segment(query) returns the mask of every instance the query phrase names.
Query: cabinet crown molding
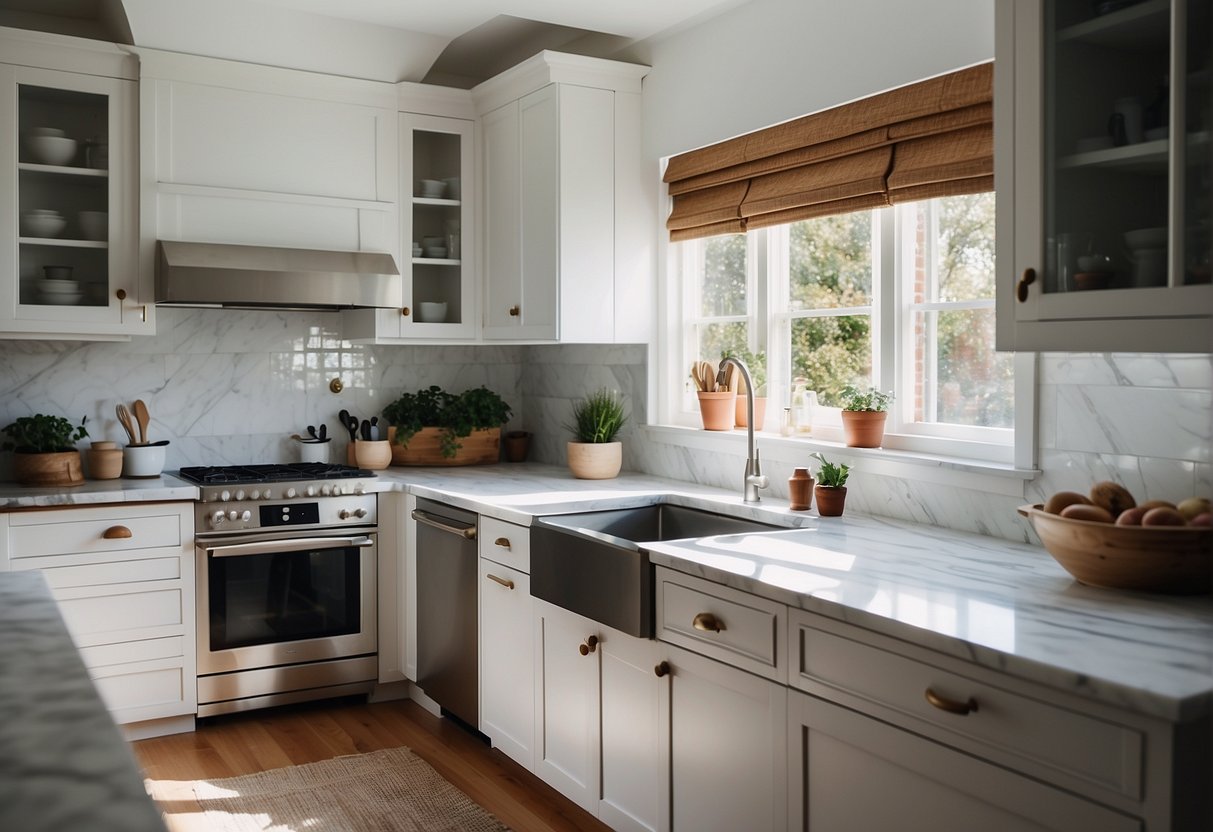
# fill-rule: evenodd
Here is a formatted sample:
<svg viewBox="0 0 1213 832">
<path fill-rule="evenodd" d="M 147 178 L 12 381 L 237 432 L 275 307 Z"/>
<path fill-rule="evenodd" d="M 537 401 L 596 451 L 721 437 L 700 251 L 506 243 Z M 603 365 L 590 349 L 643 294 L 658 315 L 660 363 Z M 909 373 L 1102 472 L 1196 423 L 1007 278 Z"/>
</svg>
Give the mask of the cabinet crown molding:
<svg viewBox="0 0 1213 832">
<path fill-rule="evenodd" d="M 471 92 L 477 114 L 482 115 L 551 83 L 565 83 L 639 94 L 642 80 L 650 70 L 648 66 L 544 50 L 531 58 L 474 87 Z"/>
<path fill-rule="evenodd" d="M 108 42 L 59 34 L 0 26 L 0 63 L 110 77 L 127 80 L 137 80 L 139 73 L 138 59 L 125 47 Z"/>
</svg>

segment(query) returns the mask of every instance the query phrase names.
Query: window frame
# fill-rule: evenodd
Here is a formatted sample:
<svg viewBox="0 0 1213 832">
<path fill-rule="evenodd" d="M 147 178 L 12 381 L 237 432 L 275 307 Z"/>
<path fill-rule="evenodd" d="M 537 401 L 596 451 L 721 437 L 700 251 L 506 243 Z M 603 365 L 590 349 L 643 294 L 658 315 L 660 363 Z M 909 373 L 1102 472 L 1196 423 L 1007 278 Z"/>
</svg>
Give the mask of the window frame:
<svg viewBox="0 0 1213 832">
<path fill-rule="evenodd" d="M 912 282 L 897 271 L 913 267 L 914 234 L 905 233 L 905 225 L 917 209 L 916 202 L 873 210 L 872 297 L 871 302 L 873 384 L 880 390 L 896 389 L 898 395 L 890 412 L 882 453 L 925 455 L 1028 469 L 1035 465 L 1035 353 L 1013 353 L 1015 398 L 1013 428 L 998 428 L 912 421 L 912 387 L 913 371 Z M 758 428 L 772 436 L 779 436 L 779 424 L 790 393 L 790 353 L 779 344 L 786 343 L 794 318 L 860 313 L 868 307 L 841 310 L 791 311 L 789 305 L 787 226 L 776 226 L 747 232 L 747 295 L 746 316 L 751 350 L 766 349 L 769 402 L 765 422 Z M 667 323 L 676 337 L 661 340 L 671 348 L 657 351 L 665 377 L 685 380 L 674 395 L 659 397 L 658 417 L 662 423 L 698 428 L 702 425 L 687 370 L 698 347 L 697 325 L 724 319 L 692 318 L 688 284 L 697 279 L 685 251 L 702 249 L 703 241 L 667 243 L 668 309 Z M 811 437 L 779 437 L 783 441 L 834 447 L 842 445 L 840 410 L 820 407 Z M 918 307 L 951 309 L 994 307 L 993 300 L 928 303 Z"/>
</svg>

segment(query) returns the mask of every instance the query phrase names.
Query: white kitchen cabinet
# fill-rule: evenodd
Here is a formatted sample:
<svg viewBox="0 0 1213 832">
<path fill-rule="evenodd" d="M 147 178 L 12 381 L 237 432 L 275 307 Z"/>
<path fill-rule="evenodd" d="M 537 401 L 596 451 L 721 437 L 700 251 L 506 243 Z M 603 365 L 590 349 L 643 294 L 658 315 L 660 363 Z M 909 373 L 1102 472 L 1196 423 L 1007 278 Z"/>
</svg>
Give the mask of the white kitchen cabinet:
<svg viewBox="0 0 1213 832">
<path fill-rule="evenodd" d="M 14 115 L 0 129 L 0 190 L 14 197 L 0 202 L 0 257 L 6 265 L 0 284 L 0 337 L 51 337 L 75 340 L 112 340 L 136 334 L 153 334 L 151 274 L 138 268 L 137 134 L 137 61 L 114 47 L 70 38 L 2 29 L 0 37 L 0 109 Z M 76 145 L 62 158 L 46 158 L 32 143 L 36 131 L 54 130 Z M 31 212 L 55 212 L 55 227 L 37 228 Z M 72 282 L 48 283 L 47 279 Z"/>
<path fill-rule="evenodd" d="M 481 516 L 479 536 L 479 583 L 480 729 L 494 746 L 529 770 L 534 768 L 535 681 L 529 567 L 517 554 L 526 550 L 529 533 L 528 528 Z"/>
<path fill-rule="evenodd" d="M 843 830 L 896 829 L 908 832 L 970 832 L 979 829 L 1019 832 L 1086 829 L 1119 832 L 1142 829 L 1141 821 L 965 754 L 857 712 L 797 691 L 789 693 L 789 722 L 791 737 L 786 761 L 791 783 L 788 805 L 792 829 L 831 832 Z"/>
<path fill-rule="evenodd" d="M 658 653 L 657 643 L 632 637 L 538 599 L 533 599 L 535 659 L 535 774 L 589 812 L 618 830 L 653 830 L 661 828 L 661 782 L 660 685 L 654 670 Z"/>
<path fill-rule="evenodd" d="M 782 685 L 679 648 L 663 645 L 662 689 L 659 734 L 669 740 L 663 752 L 662 797 L 662 829 L 728 832 L 739 829 L 787 829 L 788 808 L 787 797 L 787 689 Z"/>
<path fill-rule="evenodd" d="M 1213 111 L 1210 107 L 1211 52 L 1208 3 L 1152 0 L 1130 4 L 1093 4 L 1085 0 L 999 0 L 996 9 L 995 95 L 997 210 L 998 348 L 1007 350 L 1158 351 L 1208 352 L 1213 346 L 1213 313 L 1211 200 Z"/>
<path fill-rule="evenodd" d="M 116 722 L 126 725 L 131 738 L 192 729 L 196 709 L 195 582 L 192 502 L 62 509 L 0 514 L 0 564 L 12 570 L 41 569 L 90 675 Z"/>
<path fill-rule="evenodd" d="M 652 293 L 655 212 L 646 195 L 640 164 L 639 84 L 647 67 L 546 52 L 473 90 L 482 116 L 481 171 L 483 183 L 483 336 L 488 339 L 602 343 L 645 340 L 649 329 L 646 300 Z"/>
</svg>

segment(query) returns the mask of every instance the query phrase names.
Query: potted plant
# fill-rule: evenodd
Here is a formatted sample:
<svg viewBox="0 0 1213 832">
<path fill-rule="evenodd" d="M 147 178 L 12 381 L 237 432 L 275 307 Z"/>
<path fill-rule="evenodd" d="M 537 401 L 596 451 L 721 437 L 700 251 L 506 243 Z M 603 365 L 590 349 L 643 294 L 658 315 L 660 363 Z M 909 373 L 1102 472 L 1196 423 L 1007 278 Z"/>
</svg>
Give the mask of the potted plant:
<svg viewBox="0 0 1213 832">
<path fill-rule="evenodd" d="M 14 451 L 13 477 L 21 484 L 36 486 L 78 485 L 84 481 L 79 451 L 74 447 L 75 442 L 88 436 L 85 426 L 87 417 L 82 418 L 80 425 L 74 427 L 67 418 L 37 414 L 27 417 L 21 417 L 1 430 L 7 436 L 2 449 Z"/>
<path fill-rule="evenodd" d="M 393 442 L 392 465 L 462 465 L 495 463 L 499 460 L 501 427 L 513 413 L 510 406 L 496 393 L 482 386 L 456 394 L 448 393 L 435 385 L 415 393 L 405 393 L 383 409 L 383 416 L 389 424 L 389 439 Z"/>
<path fill-rule="evenodd" d="M 893 399 L 893 394 L 882 392 L 873 387 L 863 390 L 849 385 L 842 391 L 842 418 L 846 445 L 851 447 L 872 448 L 879 447 L 882 443 L 889 405 Z"/>
<path fill-rule="evenodd" d="M 811 455 L 821 462 L 814 488 L 814 496 L 816 500 L 818 515 L 823 516 L 842 516 L 847 492 L 845 485 L 849 475 L 849 467 L 845 464 L 834 464 L 825 459 L 821 453 L 815 452 Z"/>
<path fill-rule="evenodd" d="M 766 363 L 765 352 L 752 353 L 744 349 L 739 350 L 724 350 L 720 358 L 736 357 L 745 363 L 751 374 L 754 387 L 753 410 L 756 430 L 761 429 L 764 424 L 767 404 L 766 389 Z M 743 376 L 738 373 L 736 377 L 737 383 L 734 420 L 736 427 L 742 428 L 747 427 L 748 417 L 747 406 L 751 392 L 747 387 Z"/>
<path fill-rule="evenodd" d="M 609 479 L 618 475 L 622 464 L 622 443 L 615 439 L 626 420 L 622 401 L 617 391 L 602 389 L 575 402 L 573 406 L 573 423 L 566 426 L 577 438 L 567 444 L 568 466 L 575 477 L 583 479 Z"/>
</svg>

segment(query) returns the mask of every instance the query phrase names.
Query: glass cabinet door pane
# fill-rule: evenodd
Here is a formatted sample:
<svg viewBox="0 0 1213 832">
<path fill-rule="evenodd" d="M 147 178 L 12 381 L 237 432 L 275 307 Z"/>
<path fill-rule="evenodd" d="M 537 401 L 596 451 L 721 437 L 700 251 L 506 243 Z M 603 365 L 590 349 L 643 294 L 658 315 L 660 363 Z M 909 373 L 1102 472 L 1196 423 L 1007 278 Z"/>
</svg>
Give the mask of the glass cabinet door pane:
<svg viewBox="0 0 1213 832">
<path fill-rule="evenodd" d="M 1213 48 L 1213 17 L 1210 0 L 1188 0 L 1185 43 L 1186 87 L 1184 91 L 1185 111 L 1185 168 L 1183 174 L 1184 204 L 1184 252 L 1181 282 L 1188 285 L 1210 283 L 1210 264 L 1213 259 L 1213 232 L 1211 228 L 1211 199 L 1210 186 L 1213 175 L 1213 143 L 1209 140 L 1213 129 L 1213 89 L 1210 53 Z"/>
<path fill-rule="evenodd" d="M 1045 7 L 1044 157 L 1046 264 L 1044 292 L 1082 292 L 1167 285 L 1167 248 L 1169 144 L 1170 0 L 1047 0 Z"/>
<path fill-rule="evenodd" d="M 18 84 L 18 119 L 19 274 L 18 303 L 25 305 L 86 306 L 103 307 L 109 304 L 108 248 L 109 184 L 108 168 L 109 100 L 106 95 L 25 84 Z"/>
<path fill-rule="evenodd" d="M 462 323 L 463 305 L 461 294 L 462 228 L 461 135 L 453 133 L 417 130 L 413 134 L 413 171 L 415 176 L 412 221 L 412 321 L 420 323 Z"/>
</svg>

